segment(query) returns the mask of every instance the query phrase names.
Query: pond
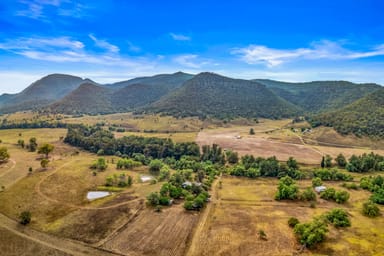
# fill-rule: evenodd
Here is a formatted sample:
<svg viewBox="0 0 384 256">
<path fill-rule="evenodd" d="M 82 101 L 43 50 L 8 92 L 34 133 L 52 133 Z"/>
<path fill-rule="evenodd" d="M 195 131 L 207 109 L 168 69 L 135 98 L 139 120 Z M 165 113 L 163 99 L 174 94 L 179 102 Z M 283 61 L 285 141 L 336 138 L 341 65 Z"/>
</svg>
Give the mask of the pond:
<svg viewBox="0 0 384 256">
<path fill-rule="evenodd" d="M 87 194 L 87 199 L 89 200 L 93 200 L 105 197 L 110 195 L 112 193 L 105 191 L 89 191 Z"/>
</svg>

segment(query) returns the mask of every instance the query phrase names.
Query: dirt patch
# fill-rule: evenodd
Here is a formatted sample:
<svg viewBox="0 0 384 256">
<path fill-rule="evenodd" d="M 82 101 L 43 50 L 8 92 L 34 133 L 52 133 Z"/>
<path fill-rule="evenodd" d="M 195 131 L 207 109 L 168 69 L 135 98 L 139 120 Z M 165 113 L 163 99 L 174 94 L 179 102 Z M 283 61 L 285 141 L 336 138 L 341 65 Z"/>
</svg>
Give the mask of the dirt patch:
<svg viewBox="0 0 384 256">
<path fill-rule="evenodd" d="M 164 209 L 161 213 L 157 213 L 149 208 L 140 213 L 140 215 L 135 218 L 133 222 L 126 226 L 126 228 L 114 236 L 111 240 L 106 242 L 104 246 L 107 249 L 113 250 L 120 253 L 129 252 L 135 252 L 135 255 L 184 255 L 186 251 L 188 242 L 192 233 L 193 229 L 199 218 L 199 214 L 193 214 L 185 212 L 181 205 L 175 205 L 171 207 Z"/>
</svg>

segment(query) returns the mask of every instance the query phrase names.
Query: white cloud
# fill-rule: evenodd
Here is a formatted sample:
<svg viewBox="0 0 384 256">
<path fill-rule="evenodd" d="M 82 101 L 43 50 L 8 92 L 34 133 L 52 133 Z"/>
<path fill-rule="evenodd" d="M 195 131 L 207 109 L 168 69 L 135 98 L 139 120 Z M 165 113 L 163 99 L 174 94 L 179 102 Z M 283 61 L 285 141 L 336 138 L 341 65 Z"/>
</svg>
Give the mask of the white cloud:
<svg viewBox="0 0 384 256">
<path fill-rule="evenodd" d="M 174 40 L 179 41 L 190 41 L 191 39 L 190 37 L 185 35 L 181 34 L 170 33 L 170 35 Z"/>
<path fill-rule="evenodd" d="M 356 59 L 384 55 L 384 45 L 380 45 L 367 51 L 356 51 L 345 48 L 339 43 L 326 40 L 312 43 L 310 47 L 306 48 L 288 49 L 276 49 L 261 45 L 251 45 L 241 48 L 232 49 L 231 54 L 240 56 L 240 59 L 249 64 L 265 64 L 269 67 L 274 67 L 286 62 L 303 59 L 318 59 L 341 60 Z"/>
<path fill-rule="evenodd" d="M 16 11 L 15 16 L 22 16 L 33 19 L 38 19 L 46 22 L 50 22 L 51 20 L 47 18 L 47 9 L 52 8 L 56 8 L 54 14 L 58 16 L 64 16 L 68 17 L 68 16 L 76 18 L 80 18 L 85 15 L 85 11 L 87 7 L 81 4 L 76 1 L 68 0 L 20 0 L 19 3 L 23 4 L 24 8 L 21 10 Z"/>
<path fill-rule="evenodd" d="M 174 62 L 185 67 L 191 68 L 194 69 L 200 69 L 208 64 L 212 63 L 211 62 L 211 61 L 207 59 L 202 59 L 198 57 L 200 56 L 193 54 L 183 54 L 185 55 L 180 55 L 173 58 L 173 62 Z"/>
<path fill-rule="evenodd" d="M 99 39 L 96 38 L 93 34 L 89 34 L 89 36 L 94 42 L 97 47 L 104 49 L 110 52 L 115 53 L 119 52 L 120 48 L 116 46 L 112 44 L 111 44 L 105 40 Z"/>
</svg>

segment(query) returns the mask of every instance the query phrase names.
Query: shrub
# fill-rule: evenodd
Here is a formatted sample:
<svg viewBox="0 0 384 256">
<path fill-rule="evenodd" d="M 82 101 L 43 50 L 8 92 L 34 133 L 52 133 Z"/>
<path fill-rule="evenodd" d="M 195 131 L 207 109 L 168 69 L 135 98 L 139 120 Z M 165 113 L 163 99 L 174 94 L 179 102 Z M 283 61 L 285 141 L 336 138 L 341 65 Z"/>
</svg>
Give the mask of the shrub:
<svg viewBox="0 0 384 256">
<path fill-rule="evenodd" d="M 20 222 L 22 225 L 26 225 L 30 223 L 31 219 L 31 213 L 28 211 L 23 211 L 20 215 Z"/>
<path fill-rule="evenodd" d="M 316 194 L 311 187 L 309 187 L 305 189 L 300 196 L 301 201 L 302 200 L 309 201 L 315 201 L 316 199 Z"/>
<path fill-rule="evenodd" d="M 149 165 L 149 171 L 153 173 L 158 173 L 163 166 L 163 162 L 162 161 L 158 159 L 155 159 L 151 161 Z"/>
<path fill-rule="evenodd" d="M 323 199 L 328 200 L 333 200 L 335 196 L 336 191 L 334 190 L 336 189 L 330 188 L 329 188 L 324 191 L 320 193 L 320 197 Z"/>
<path fill-rule="evenodd" d="M 351 225 L 347 212 L 345 210 L 338 208 L 334 208 L 336 209 L 333 209 L 329 212 L 325 214 L 326 219 L 336 227 L 347 227 Z"/>
<path fill-rule="evenodd" d="M 363 208 L 362 210 L 364 215 L 370 217 L 375 217 L 380 215 L 380 210 L 378 206 L 373 202 L 372 201 L 368 201 L 363 204 Z"/>
<path fill-rule="evenodd" d="M 335 197 L 334 199 L 337 203 L 341 204 L 346 202 L 348 200 L 350 196 L 348 192 L 346 191 L 338 191 L 335 193 Z"/>
<path fill-rule="evenodd" d="M 275 199 L 278 200 L 288 199 L 292 200 L 297 199 L 298 195 L 298 187 L 295 183 L 293 179 L 288 176 L 284 176 L 286 177 L 281 178 L 279 182 L 278 189 L 277 194 L 276 192 Z"/>
<path fill-rule="evenodd" d="M 151 193 L 147 196 L 147 200 L 148 204 L 152 206 L 155 206 L 159 205 L 160 201 L 160 198 L 158 193 L 157 192 L 153 192 Z"/>
<path fill-rule="evenodd" d="M 316 177 L 312 179 L 312 186 L 314 187 L 321 186 L 323 183 L 321 178 L 317 177 Z"/>
<path fill-rule="evenodd" d="M 299 240 L 300 243 L 308 247 L 311 247 L 318 243 L 322 242 L 325 238 L 325 236 L 328 231 L 326 222 L 323 219 L 319 218 L 315 218 L 312 222 L 304 223 L 299 223 L 295 226 L 294 231 L 294 233 L 298 236 Z"/>
<path fill-rule="evenodd" d="M 291 217 L 288 221 L 288 225 L 292 228 L 294 228 L 299 222 L 299 220 L 297 218 L 293 217 Z"/>
</svg>

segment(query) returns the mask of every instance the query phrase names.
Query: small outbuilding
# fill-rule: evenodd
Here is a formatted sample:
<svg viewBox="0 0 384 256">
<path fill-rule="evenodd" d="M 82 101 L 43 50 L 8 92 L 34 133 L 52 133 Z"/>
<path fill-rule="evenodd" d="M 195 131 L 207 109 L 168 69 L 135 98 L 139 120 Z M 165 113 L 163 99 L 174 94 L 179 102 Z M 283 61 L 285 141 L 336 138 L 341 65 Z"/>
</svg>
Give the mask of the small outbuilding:
<svg viewBox="0 0 384 256">
<path fill-rule="evenodd" d="M 317 193 L 320 193 L 326 190 L 326 187 L 324 186 L 318 186 L 314 188 Z"/>
</svg>

